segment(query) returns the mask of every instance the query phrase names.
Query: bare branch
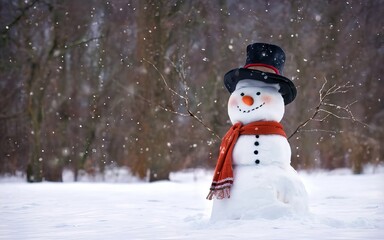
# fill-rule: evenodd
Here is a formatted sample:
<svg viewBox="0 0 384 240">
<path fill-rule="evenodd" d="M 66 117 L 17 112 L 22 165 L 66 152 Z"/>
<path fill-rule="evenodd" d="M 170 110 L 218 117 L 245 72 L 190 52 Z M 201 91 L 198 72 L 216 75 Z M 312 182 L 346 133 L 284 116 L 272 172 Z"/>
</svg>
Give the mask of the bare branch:
<svg viewBox="0 0 384 240">
<path fill-rule="evenodd" d="M 331 111 L 324 109 L 320 109 L 317 111 L 322 112 L 323 112 L 327 114 L 327 118 L 328 116 L 332 116 L 340 119 L 350 120 L 353 120 L 353 117 L 349 116 L 342 116 L 335 113 Z"/>
<path fill-rule="evenodd" d="M 21 13 L 16 17 L 10 23 L 6 25 L 6 28 L 1 30 L 0 35 L 2 36 L 8 33 L 10 29 L 20 21 L 25 15 L 27 11 L 35 5 L 38 1 L 39 0 L 34 0 L 29 4 L 25 6 L 26 7 L 20 9 Z"/>
<path fill-rule="evenodd" d="M 92 37 L 88 39 L 81 39 L 65 47 L 67 48 L 71 48 L 81 45 L 86 44 L 90 42 L 104 38 L 104 36 L 103 35 L 96 37 Z"/>
<path fill-rule="evenodd" d="M 300 131 L 303 132 L 319 132 L 334 133 L 342 133 L 345 131 L 339 130 L 334 130 L 318 129 L 304 129 Z"/>
<path fill-rule="evenodd" d="M 340 119 L 346 120 L 350 120 L 353 122 L 357 122 L 366 126 L 366 124 L 356 119 L 350 108 L 354 104 L 358 101 L 353 101 L 345 106 L 341 106 L 337 104 L 333 103 L 325 102 L 331 95 L 348 93 L 349 88 L 353 87 L 349 81 L 342 85 L 338 85 L 334 84 L 326 90 L 325 89 L 328 82 L 324 76 L 324 82 L 321 87 L 319 91 L 319 102 L 315 108 L 314 112 L 310 117 L 300 124 L 297 127 L 293 132 L 288 138 L 289 139 L 299 132 L 306 131 L 312 131 L 310 130 L 303 130 L 304 126 L 305 128 L 309 122 L 313 121 L 322 122 L 330 117 L 334 117 Z M 324 116 L 318 116 L 322 114 Z"/>
<path fill-rule="evenodd" d="M 168 84 L 164 76 L 155 65 L 151 62 L 143 58 L 143 62 L 144 61 L 148 63 L 157 71 L 161 78 L 163 82 L 169 91 L 180 98 L 187 102 L 188 102 L 188 99 L 171 88 Z"/>
<path fill-rule="evenodd" d="M 165 111 L 170 112 L 177 115 L 185 117 L 191 117 L 201 124 L 203 126 L 212 134 L 218 139 L 220 140 L 221 139 L 218 134 L 215 133 L 212 128 L 205 124 L 204 121 L 193 112 L 190 107 L 188 95 L 188 88 L 189 90 L 186 80 L 186 74 L 184 71 L 180 71 L 179 67 L 174 63 L 171 60 L 171 63 L 175 68 L 178 73 L 180 78 L 183 82 L 184 86 L 184 92 L 185 96 L 176 91 L 171 87 L 169 85 L 167 81 L 164 76 L 155 65 L 151 62 L 145 59 L 142 60 L 148 63 L 157 71 L 161 78 L 168 91 L 169 91 L 183 101 L 183 106 L 185 109 L 187 113 L 178 112 L 178 111 L 170 109 L 158 104 L 155 105 Z"/>
</svg>

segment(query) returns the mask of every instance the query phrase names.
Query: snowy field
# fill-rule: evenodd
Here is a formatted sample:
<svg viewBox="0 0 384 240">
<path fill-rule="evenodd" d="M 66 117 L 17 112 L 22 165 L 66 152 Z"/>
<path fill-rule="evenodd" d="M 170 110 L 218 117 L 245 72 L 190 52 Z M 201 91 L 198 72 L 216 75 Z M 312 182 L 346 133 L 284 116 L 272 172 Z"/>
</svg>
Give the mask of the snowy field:
<svg viewBox="0 0 384 240">
<path fill-rule="evenodd" d="M 263 239 L 384 239 L 384 172 L 382 168 L 373 173 L 372 169 L 361 175 L 351 175 L 347 169 L 332 172 L 300 173 L 309 193 L 310 207 L 311 214 L 305 216 L 285 217 L 274 219 L 262 218 L 242 220 L 229 220 L 213 222 L 209 220 L 211 206 L 212 202 L 205 199 L 209 189 L 212 173 L 200 170 L 172 174 L 170 182 L 144 183 L 140 182 L 122 183 L 123 179 L 117 179 L 115 183 L 78 182 L 27 184 L 12 178 L 1 178 L 0 183 L 0 239 L 40 239 L 157 239 Z"/>
</svg>

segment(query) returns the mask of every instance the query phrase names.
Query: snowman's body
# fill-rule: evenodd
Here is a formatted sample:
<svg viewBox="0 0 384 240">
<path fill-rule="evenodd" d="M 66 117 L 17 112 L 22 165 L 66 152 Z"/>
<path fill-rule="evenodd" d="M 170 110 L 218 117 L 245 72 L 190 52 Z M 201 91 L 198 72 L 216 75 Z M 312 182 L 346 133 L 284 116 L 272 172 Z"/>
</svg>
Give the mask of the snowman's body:
<svg viewBox="0 0 384 240">
<path fill-rule="evenodd" d="M 307 212 L 307 195 L 304 187 L 296 172 L 290 165 L 291 153 L 290 146 L 286 138 L 280 135 L 241 135 L 237 141 L 232 154 L 233 158 L 234 183 L 230 190 L 231 194 L 230 198 L 214 200 L 211 219 L 234 219 L 259 217 L 274 218 L 297 212 Z M 242 80 L 237 84 L 236 89 L 231 95 L 228 104 L 228 114 L 233 124 L 240 122 L 244 125 L 256 121 L 273 121 L 280 122 L 284 114 L 284 101 L 279 91 L 279 85 L 273 85 L 258 81 L 252 80 Z"/>
</svg>

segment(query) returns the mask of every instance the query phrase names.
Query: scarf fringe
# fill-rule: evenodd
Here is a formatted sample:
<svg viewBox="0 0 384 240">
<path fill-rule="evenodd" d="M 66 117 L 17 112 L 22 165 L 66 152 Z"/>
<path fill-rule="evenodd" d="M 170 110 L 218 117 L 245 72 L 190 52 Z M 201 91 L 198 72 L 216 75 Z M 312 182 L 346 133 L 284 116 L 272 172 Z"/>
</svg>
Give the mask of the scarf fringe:
<svg viewBox="0 0 384 240">
<path fill-rule="evenodd" d="M 206 198 L 206 199 L 211 200 L 215 197 L 217 199 L 231 198 L 230 197 L 230 189 L 228 186 L 227 188 L 211 190 Z"/>
</svg>

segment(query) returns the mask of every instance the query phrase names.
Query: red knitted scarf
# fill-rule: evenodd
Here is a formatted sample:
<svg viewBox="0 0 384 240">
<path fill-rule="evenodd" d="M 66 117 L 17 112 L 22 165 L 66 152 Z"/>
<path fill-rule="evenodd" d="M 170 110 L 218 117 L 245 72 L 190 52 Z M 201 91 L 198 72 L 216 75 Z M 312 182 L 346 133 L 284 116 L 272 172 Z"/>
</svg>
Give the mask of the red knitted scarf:
<svg viewBox="0 0 384 240">
<path fill-rule="evenodd" d="M 243 126 L 240 122 L 233 125 L 225 135 L 221 143 L 220 147 L 220 151 L 216 166 L 212 183 L 207 199 L 211 200 L 214 196 L 218 199 L 229 198 L 230 196 L 230 189 L 233 183 L 232 154 L 235 145 L 239 136 L 242 135 L 265 135 L 274 134 L 281 135 L 286 137 L 286 135 L 281 124 L 277 122 L 273 121 L 257 121 Z"/>
</svg>

